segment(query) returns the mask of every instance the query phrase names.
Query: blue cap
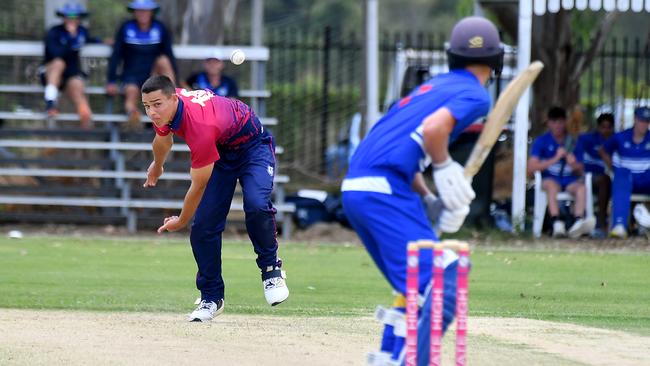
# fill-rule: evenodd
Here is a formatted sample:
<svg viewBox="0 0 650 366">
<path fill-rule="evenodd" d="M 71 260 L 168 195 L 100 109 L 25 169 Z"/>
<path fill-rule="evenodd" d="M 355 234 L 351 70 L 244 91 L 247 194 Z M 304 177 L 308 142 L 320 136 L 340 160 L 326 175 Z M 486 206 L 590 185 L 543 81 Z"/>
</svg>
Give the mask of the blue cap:
<svg viewBox="0 0 650 366">
<path fill-rule="evenodd" d="M 155 1 L 151 0 L 133 0 L 127 5 L 128 9 L 132 11 L 135 10 L 158 10 L 159 6 Z"/>
<path fill-rule="evenodd" d="M 650 122 L 650 109 L 649 107 L 641 106 L 643 107 L 638 107 L 634 110 L 634 114 L 635 118 L 645 122 Z"/>
<path fill-rule="evenodd" d="M 88 13 L 84 6 L 79 3 L 75 2 L 66 3 L 56 11 L 56 15 L 60 17 L 75 18 L 86 17 Z"/>
</svg>

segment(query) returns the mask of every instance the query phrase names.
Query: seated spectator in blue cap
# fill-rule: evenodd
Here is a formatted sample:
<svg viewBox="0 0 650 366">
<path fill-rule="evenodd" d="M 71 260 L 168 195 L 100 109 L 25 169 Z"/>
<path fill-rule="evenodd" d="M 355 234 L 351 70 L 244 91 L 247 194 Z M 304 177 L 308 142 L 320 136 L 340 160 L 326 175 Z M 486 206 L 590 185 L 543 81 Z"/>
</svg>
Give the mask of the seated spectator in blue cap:
<svg viewBox="0 0 650 366">
<path fill-rule="evenodd" d="M 578 137 L 574 151 L 576 158 L 584 164 L 584 173 L 591 173 L 594 191 L 598 193 L 598 211 L 595 235 L 598 237 L 604 237 L 608 231 L 607 218 L 608 208 L 611 191 L 611 179 L 607 172 L 609 170 L 600 155 L 599 150 L 605 141 L 611 137 L 614 131 L 614 115 L 610 113 L 601 113 L 597 119 L 597 128 L 593 131 L 587 132 L 582 134 Z"/>
<path fill-rule="evenodd" d="M 56 15 L 63 19 L 63 23 L 50 28 L 45 37 L 45 48 L 44 71 L 41 75 L 41 80 L 45 87 L 44 96 L 47 112 L 50 117 L 55 117 L 58 113 L 57 103 L 59 90 L 65 91 L 74 104 L 79 116 L 81 127 L 86 128 L 90 127 L 92 113 L 85 92 L 85 74 L 82 70 L 79 53 L 81 48 L 87 43 L 101 42 L 100 40 L 90 36 L 88 29 L 80 24 L 82 18 L 88 16 L 88 12 L 81 4 L 74 2 L 68 2 L 58 9 Z"/>
<path fill-rule="evenodd" d="M 637 107 L 634 112 L 634 124 L 632 128 L 617 133 L 604 143 L 603 148 L 600 149 L 601 155 L 608 166 L 613 167 L 614 177 L 612 187 L 612 219 L 610 236 L 618 238 L 627 238 L 628 218 L 631 203 L 630 199 L 632 193 L 643 194 L 650 194 L 650 136 L 648 132 L 650 121 L 650 107 Z"/>
<path fill-rule="evenodd" d="M 118 91 L 117 82 L 119 78 L 123 85 L 125 97 L 124 107 L 129 119 L 129 126 L 139 128 L 141 115 L 138 107 L 140 100 L 140 88 L 146 79 L 153 75 L 165 75 L 175 82 L 176 64 L 172 49 L 172 36 L 165 26 L 154 18 L 155 12 L 159 9 L 159 5 L 153 0 L 133 0 L 128 5 L 128 10 L 133 13 L 134 19 L 124 22 L 119 28 L 116 34 L 112 54 L 109 61 L 106 90 L 109 95 L 115 95 Z M 118 78 L 118 68 L 121 64 L 121 74 Z"/>
<path fill-rule="evenodd" d="M 218 96 L 238 98 L 238 87 L 234 79 L 227 76 L 222 73 L 225 66 L 219 53 L 216 51 L 204 61 L 204 71 L 202 72 L 191 75 L 186 81 L 188 87 L 195 90 L 200 89 L 209 89 Z"/>
</svg>

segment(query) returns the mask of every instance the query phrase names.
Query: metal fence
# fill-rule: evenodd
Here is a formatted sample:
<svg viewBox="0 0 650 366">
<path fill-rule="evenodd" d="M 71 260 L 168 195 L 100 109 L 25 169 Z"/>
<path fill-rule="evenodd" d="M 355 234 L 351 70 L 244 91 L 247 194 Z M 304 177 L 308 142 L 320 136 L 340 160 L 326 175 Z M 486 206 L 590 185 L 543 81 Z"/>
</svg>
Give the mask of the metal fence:
<svg viewBox="0 0 650 366">
<path fill-rule="evenodd" d="M 650 99 L 650 38 L 643 39 L 639 38 L 612 38 L 605 45 L 588 70 L 583 76 L 580 85 L 581 104 L 592 116 L 601 111 L 610 110 L 615 113 L 617 120 L 617 128 L 629 127 L 632 121 L 630 107 L 641 104 L 648 104 Z"/>
<path fill-rule="evenodd" d="M 364 78 L 363 36 L 355 33 L 344 33 L 328 27 L 318 30 L 306 32 L 300 29 L 288 28 L 267 30 L 265 45 L 270 48 L 271 58 L 267 70 L 267 82 L 273 95 L 267 106 L 268 114 L 278 117 L 280 124 L 274 132 L 285 148 L 284 168 L 316 179 L 335 181 L 344 173 L 348 132 L 352 118 L 362 109 L 362 87 Z M 380 38 L 380 96 L 383 101 L 394 64 L 397 47 L 437 50 L 443 50 L 445 36 L 419 33 L 383 33 Z"/>
<path fill-rule="evenodd" d="M 362 110 L 362 88 L 364 77 L 363 36 L 354 33 L 344 34 L 327 27 L 321 30 L 305 32 L 299 29 L 274 29 L 267 31 L 266 45 L 271 49 L 271 59 L 266 77 L 273 94 L 269 106 L 269 114 L 279 118 L 280 124 L 274 132 L 285 147 L 286 154 L 284 158 L 289 168 L 317 176 L 325 180 L 337 180 L 342 172 L 339 168 L 350 121 L 353 115 Z M 629 126 L 631 118 L 629 106 L 648 103 L 650 80 L 650 55 L 647 38 L 623 39 L 613 38 L 607 41 L 583 76 L 580 85 L 580 103 L 586 112 L 585 129 L 593 125 L 597 113 L 610 109 L 619 115 L 618 122 Z M 445 35 L 420 32 L 380 34 L 380 97 L 384 100 L 398 48 L 439 51 L 444 50 Z M 433 62 L 447 63 L 443 58 Z M 517 63 L 511 58 L 512 67 Z M 577 50 L 586 49 L 578 45 Z M 406 77 L 415 77 L 407 73 Z"/>
<path fill-rule="evenodd" d="M 336 29 L 325 27 L 320 29 L 266 28 L 264 44 L 271 49 L 271 59 L 267 66 L 266 84 L 273 95 L 267 103 L 267 116 L 278 117 L 279 123 L 273 131 L 279 144 L 284 147 L 285 153 L 281 158 L 284 166 L 290 173 L 314 178 L 318 181 L 336 181 L 343 173 L 345 162 L 347 131 L 353 116 L 362 110 L 362 89 L 364 78 L 363 33 L 343 33 Z M 624 106 L 649 98 L 650 64 L 648 41 L 646 37 L 631 39 L 609 39 L 583 77 L 580 87 L 582 104 L 588 112 L 588 124 L 599 107 L 607 106 L 624 115 L 629 115 Z M 443 51 L 446 35 L 421 32 L 380 33 L 380 96 L 382 106 L 394 66 L 397 47 Z M 34 4 L 34 20 L 22 25 L 12 17 L 13 12 L 24 11 L 20 2 L 11 2 L 12 8 L 1 11 L 0 39 L 39 39 L 43 34 L 41 1 L 30 0 L 24 3 Z M 22 58 L 7 58 L 0 62 L 0 83 L 38 83 L 36 70 L 41 60 Z M 90 71 L 89 85 L 104 85 L 106 60 L 87 60 L 86 64 Z M 245 64 L 238 67 L 228 66 L 225 72 L 238 79 L 242 88 L 248 87 L 249 66 Z M 0 102 L 3 109 L 15 106 L 31 108 L 36 102 L 29 100 L 15 100 L 4 97 Z M 180 66 L 181 78 L 202 67 L 200 62 L 182 62 Z M 227 35 L 226 44 L 244 44 L 249 36 L 244 32 Z M 101 23 L 98 32 L 100 36 L 111 35 L 110 25 Z M 94 108 L 101 111 L 103 100 L 94 100 Z"/>
</svg>

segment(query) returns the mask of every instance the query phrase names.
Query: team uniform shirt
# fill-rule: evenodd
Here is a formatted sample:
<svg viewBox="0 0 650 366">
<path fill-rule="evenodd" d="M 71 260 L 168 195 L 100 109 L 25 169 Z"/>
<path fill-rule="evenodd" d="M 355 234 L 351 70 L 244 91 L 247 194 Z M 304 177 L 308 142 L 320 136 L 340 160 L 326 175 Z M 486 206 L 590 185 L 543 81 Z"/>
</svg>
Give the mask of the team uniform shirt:
<svg viewBox="0 0 650 366">
<path fill-rule="evenodd" d="M 218 161 L 220 157 L 218 148 L 231 149 L 238 149 L 261 134 L 264 129 L 250 107 L 239 100 L 217 96 L 208 90 L 199 90 L 191 91 L 184 89 L 177 89 L 176 94 L 179 99 L 177 111 L 171 122 L 166 126 L 160 128 L 154 125 L 155 132 L 161 136 L 166 136 L 172 133 L 184 139 L 191 150 L 191 168 L 200 168 Z"/>
<path fill-rule="evenodd" d="M 207 89 L 211 90 L 214 94 L 225 97 L 238 97 L 238 88 L 236 82 L 231 78 L 222 74 L 218 85 L 211 85 L 208 77 L 205 72 L 201 72 L 193 75 L 188 78 L 187 82 L 193 90 L 203 89 Z"/>
<path fill-rule="evenodd" d="M 66 66 L 64 73 L 64 77 L 83 75 L 80 62 L 79 52 L 86 43 L 96 43 L 100 40 L 90 36 L 87 28 L 79 25 L 76 36 L 71 34 L 65 29 L 63 24 L 52 27 L 47 33 L 45 40 L 45 54 L 44 63 L 47 63 L 56 58 L 60 58 L 65 62 Z"/>
<path fill-rule="evenodd" d="M 603 145 L 605 139 L 601 134 L 595 131 L 582 134 L 578 137 L 574 151 L 577 160 L 584 164 L 584 171 L 592 173 L 594 175 L 599 175 L 604 174 L 606 167 L 605 163 L 600 157 L 598 151 Z"/>
<path fill-rule="evenodd" d="M 453 142 L 464 129 L 478 119 L 487 115 L 490 105 L 490 98 L 487 91 L 473 74 L 465 70 L 453 70 L 448 73 L 439 75 L 424 83 L 398 102 L 378 121 L 360 144 L 352 158 L 347 178 L 351 178 L 375 175 L 379 172 L 392 172 L 410 184 L 416 173 L 423 171 L 432 161 L 424 149 L 422 133 L 422 123 L 425 118 L 440 108 L 447 108 L 455 118 L 456 122 L 448 142 Z"/>
<path fill-rule="evenodd" d="M 151 73 L 152 68 L 157 58 L 162 55 L 166 55 L 170 60 L 175 71 L 176 71 L 175 59 L 172 50 L 172 40 L 171 35 L 163 24 L 157 20 L 153 20 L 150 28 L 146 31 L 142 31 L 135 20 L 129 20 L 121 25 L 116 34 L 113 48 L 113 52 L 109 61 L 108 70 L 108 82 L 113 84 L 118 78 L 117 71 L 120 61 L 123 61 L 121 79 L 123 82 L 141 84 L 148 78 Z"/>
<path fill-rule="evenodd" d="M 644 139 L 637 145 L 633 140 L 633 129 L 631 128 L 614 135 L 604 143 L 604 148 L 612 158 L 612 164 L 614 168 L 621 168 L 628 169 L 633 175 L 645 175 L 650 174 L 650 133 L 646 133 Z"/>
<path fill-rule="evenodd" d="M 531 155 L 541 160 L 548 160 L 554 157 L 558 149 L 559 148 L 565 146 L 559 144 L 553 137 L 549 131 L 535 139 L 531 151 Z M 546 169 L 542 171 L 542 178 L 553 178 L 560 181 L 564 181 L 569 177 L 574 177 L 571 166 L 567 163 L 565 158 L 564 157 Z"/>
</svg>

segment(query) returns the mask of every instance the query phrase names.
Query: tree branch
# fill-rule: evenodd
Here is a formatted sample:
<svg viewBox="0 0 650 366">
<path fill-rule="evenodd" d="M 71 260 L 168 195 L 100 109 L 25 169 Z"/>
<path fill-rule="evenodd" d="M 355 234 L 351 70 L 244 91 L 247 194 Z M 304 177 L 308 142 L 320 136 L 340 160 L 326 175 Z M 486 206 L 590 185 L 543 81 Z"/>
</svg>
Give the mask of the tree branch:
<svg viewBox="0 0 650 366">
<path fill-rule="evenodd" d="M 595 57 L 597 53 L 601 50 L 607 36 L 619 14 L 617 11 L 607 13 L 601 22 L 594 35 L 590 39 L 591 46 L 583 56 L 578 58 L 572 68 L 572 71 L 570 75 L 570 80 L 574 82 L 579 79 L 589 66 Z"/>
</svg>

